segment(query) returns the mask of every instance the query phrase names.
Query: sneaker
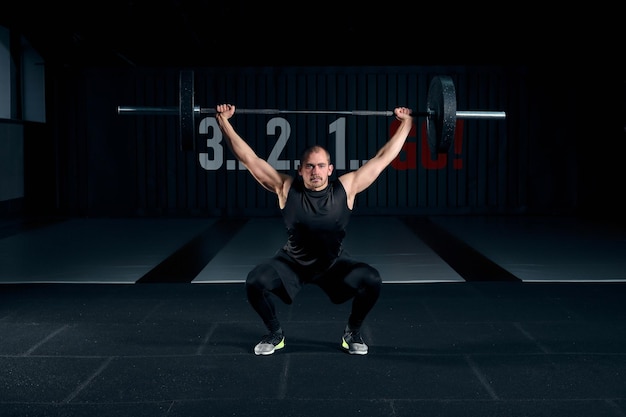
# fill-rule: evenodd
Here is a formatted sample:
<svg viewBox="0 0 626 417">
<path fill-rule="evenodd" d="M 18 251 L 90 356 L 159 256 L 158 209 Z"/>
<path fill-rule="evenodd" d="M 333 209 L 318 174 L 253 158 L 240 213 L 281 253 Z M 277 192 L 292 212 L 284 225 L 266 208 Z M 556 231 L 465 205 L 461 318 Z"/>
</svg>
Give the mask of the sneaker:
<svg viewBox="0 0 626 417">
<path fill-rule="evenodd" d="M 359 330 L 352 331 L 346 328 L 344 334 L 342 338 L 342 348 L 346 349 L 350 354 L 366 355 L 368 352 L 368 347 L 363 341 Z"/>
<path fill-rule="evenodd" d="M 273 354 L 276 350 L 281 349 L 285 347 L 285 339 L 284 335 L 281 331 L 280 333 L 271 333 L 266 335 L 262 337 L 261 341 L 255 346 L 254 351 L 255 355 L 269 355 Z"/>
</svg>

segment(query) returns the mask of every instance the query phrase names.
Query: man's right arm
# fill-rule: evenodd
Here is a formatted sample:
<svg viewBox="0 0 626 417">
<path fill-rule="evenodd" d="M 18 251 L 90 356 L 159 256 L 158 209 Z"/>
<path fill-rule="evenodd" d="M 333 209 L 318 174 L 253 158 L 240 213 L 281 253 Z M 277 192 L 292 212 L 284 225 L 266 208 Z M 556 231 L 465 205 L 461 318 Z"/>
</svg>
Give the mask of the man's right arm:
<svg viewBox="0 0 626 417">
<path fill-rule="evenodd" d="M 235 112 L 235 106 L 227 104 L 223 104 L 216 107 L 216 119 L 229 148 L 234 155 L 250 172 L 255 179 L 266 189 L 279 195 L 279 200 L 286 196 L 292 177 L 286 174 L 280 173 L 265 160 L 259 157 L 255 152 L 234 129 L 229 120 Z"/>
</svg>

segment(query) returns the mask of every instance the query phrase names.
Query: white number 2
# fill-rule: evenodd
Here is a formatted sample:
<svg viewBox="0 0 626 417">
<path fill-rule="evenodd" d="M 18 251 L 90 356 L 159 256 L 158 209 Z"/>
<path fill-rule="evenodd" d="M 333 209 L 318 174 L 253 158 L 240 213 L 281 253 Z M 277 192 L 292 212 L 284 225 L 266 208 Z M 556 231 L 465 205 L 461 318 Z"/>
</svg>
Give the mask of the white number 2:
<svg viewBox="0 0 626 417">
<path fill-rule="evenodd" d="M 283 118 L 273 118 L 267 122 L 266 133 L 269 135 L 276 135 L 276 130 L 280 128 L 280 133 L 273 148 L 267 160 L 269 164 L 278 170 L 286 170 L 290 169 L 290 161 L 278 159 L 286 145 L 291 132 L 291 128 L 287 120 Z"/>
</svg>

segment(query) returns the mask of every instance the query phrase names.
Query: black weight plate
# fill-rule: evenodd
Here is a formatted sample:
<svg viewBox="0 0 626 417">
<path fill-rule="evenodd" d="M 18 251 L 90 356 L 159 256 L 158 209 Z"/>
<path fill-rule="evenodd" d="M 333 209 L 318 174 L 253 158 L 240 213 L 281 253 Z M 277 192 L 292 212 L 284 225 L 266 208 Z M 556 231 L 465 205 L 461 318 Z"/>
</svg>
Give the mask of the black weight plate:
<svg viewBox="0 0 626 417">
<path fill-rule="evenodd" d="M 180 130 L 179 138 L 180 140 L 180 147 L 182 151 L 195 151 L 195 143 L 194 94 L 194 75 L 193 71 L 180 71 L 180 78 L 179 93 L 180 97 L 179 104 Z"/>
<path fill-rule="evenodd" d="M 431 153 L 445 153 L 449 150 L 454 138 L 456 123 L 456 96 L 454 84 L 452 80 L 449 76 L 436 76 L 431 81 L 429 88 L 427 99 L 427 130 L 428 140 Z"/>
</svg>

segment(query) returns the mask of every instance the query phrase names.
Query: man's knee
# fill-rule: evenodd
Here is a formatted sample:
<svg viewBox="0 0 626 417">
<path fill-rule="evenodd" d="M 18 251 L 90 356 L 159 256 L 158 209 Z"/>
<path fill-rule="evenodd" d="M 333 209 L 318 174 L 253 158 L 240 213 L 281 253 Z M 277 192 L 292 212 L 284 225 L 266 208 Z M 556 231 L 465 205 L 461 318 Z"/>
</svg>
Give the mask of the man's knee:
<svg viewBox="0 0 626 417">
<path fill-rule="evenodd" d="M 363 265 L 358 267 L 356 271 L 360 279 L 359 278 L 360 283 L 359 288 L 379 288 L 382 284 L 382 279 L 380 274 L 378 270 L 370 265 Z"/>
<path fill-rule="evenodd" d="M 251 287 L 259 289 L 270 289 L 273 283 L 277 276 L 275 269 L 270 266 L 266 264 L 260 264 L 253 268 L 248 274 L 246 278 L 246 287 Z"/>
<path fill-rule="evenodd" d="M 259 264 L 248 273 L 245 284 L 247 292 L 249 296 L 254 293 L 258 293 L 267 294 L 272 293 L 279 297 L 284 302 L 288 304 L 292 304 L 292 298 L 288 293 L 277 270 L 271 264 Z"/>
</svg>

